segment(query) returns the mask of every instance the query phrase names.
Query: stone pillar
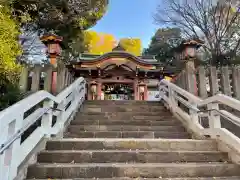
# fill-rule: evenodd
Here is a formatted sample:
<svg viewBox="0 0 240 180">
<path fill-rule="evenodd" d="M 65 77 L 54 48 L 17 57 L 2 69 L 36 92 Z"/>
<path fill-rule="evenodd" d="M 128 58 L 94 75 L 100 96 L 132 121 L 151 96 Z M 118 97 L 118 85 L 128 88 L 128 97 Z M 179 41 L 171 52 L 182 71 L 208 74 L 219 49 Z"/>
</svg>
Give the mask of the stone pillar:
<svg viewBox="0 0 240 180">
<path fill-rule="evenodd" d="M 221 67 L 221 84 L 223 93 L 228 96 L 232 96 L 231 85 L 229 75 L 229 69 L 226 65 L 225 67 Z"/>
<path fill-rule="evenodd" d="M 52 93 L 52 81 L 53 77 L 52 79 L 53 75 L 53 70 L 52 66 L 49 66 L 46 70 L 46 76 L 44 82 L 44 90 L 48 91 L 48 92 Z"/>
<path fill-rule="evenodd" d="M 209 69 L 210 75 L 209 80 L 210 86 L 210 90 L 211 96 L 213 96 L 219 93 L 219 89 L 218 78 L 217 71 L 216 67 L 210 67 Z"/>
<path fill-rule="evenodd" d="M 26 92 L 27 91 L 28 81 L 28 77 L 29 73 L 28 68 L 24 66 L 22 69 L 20 77 L 19 86 L 19 87 L 21 91 L 22 92 Z"/>
<path fill-rule="evenodd" d="M 199 87 L 198 85 L 199 89 L 199 96 L 204 99 L 206 99 L 208 96 L 206 85 L 207 85 L 206 78 L 205 68 L 202 66 L 201 65 L 198 69 L 198 77 Z"/>
<path fill-rule="evenodd" d="M 39 86 L 41 75 L 41 68 L 43 67 L 39 66 L 36 66 L 33 71 L 34 72 L 32 78 L 31 91 L 35 92 L 39 90 Z"/>
<path fill-rule="evenodd" d="M 239 83 L 240 75 L 240 66 L 235 66 L 237 67 L 233 67 L 232 72 L 232 78 L 233 86 L 234 98 L 238 99 L 239 101 L 240 99 L 240 81 Z"/>
<path fill-rule="evenodd" d="M 64 88 L 68 87 L 69 83 L 68 85 L 69 73 L 67 69 L 64 80 Z"/>
<path fill-rule="evenodd" d="M 195 95 L 198 95 L 197 90 L 196 78 L 195 69 L 194 59 L 193 58 L 188 60 L 187 60 L 185 68 L 186 68 L 186 82 L 187 88 L 186 90 L 191 93 Z"/>
</svg>

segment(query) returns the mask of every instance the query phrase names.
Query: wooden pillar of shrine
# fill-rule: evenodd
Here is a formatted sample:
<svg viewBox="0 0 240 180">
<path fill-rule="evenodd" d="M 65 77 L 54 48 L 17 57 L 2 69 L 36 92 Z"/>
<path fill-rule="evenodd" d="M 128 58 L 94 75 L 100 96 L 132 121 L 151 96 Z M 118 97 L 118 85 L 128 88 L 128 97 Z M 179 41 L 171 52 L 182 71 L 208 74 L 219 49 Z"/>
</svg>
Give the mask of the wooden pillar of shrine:
<svg viewBox="0 0 240 180">
<path fill-rule="evenodd" d="M 91 84 L 92 83 L 88 82 L 87 91 L 87 98 L 88 100 L 92 100 L 91 86 Z"/>
<path fill-rule="evenodd" d="M 147 85 L 145 85 L 144 92 L 144 100 L 147 101 L 148 97 L 148 89 Z"/>
<path fill-rule="evenodd" d="M 134 100 L 139 100 L 138 89 L 138 81 L 136 78 L 133 84 L 134 88 L 133 86 L 134 92 Z"/>
<path fill-rule="evenodd" d="M 97 86 L 97 100 L 101 100 L 102 88 L 102 82 L 99 80 L 98 79 Z"/>
</svg>

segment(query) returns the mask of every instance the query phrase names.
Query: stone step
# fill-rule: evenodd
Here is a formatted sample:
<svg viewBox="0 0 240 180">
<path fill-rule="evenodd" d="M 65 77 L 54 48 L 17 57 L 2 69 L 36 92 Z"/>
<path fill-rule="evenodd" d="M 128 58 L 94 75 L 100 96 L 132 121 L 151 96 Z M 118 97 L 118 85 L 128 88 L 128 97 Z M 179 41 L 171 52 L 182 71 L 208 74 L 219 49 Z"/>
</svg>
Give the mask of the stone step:
<svg viewBox="0 0 240 180">
<path fill-rule="evenodd" d="M 86 126 L 82 125 L 70 125 L 68 128 L 68 132 L 73 133 L 75 133 L 85 131 L 161 131 L 178 132 L 183 132 L 185 131 L 184 127 L 180 126 L 144 126 L 126 125 L 90 125 Z"/>
<path fill-rule="evenodd" d="M 117 178 L 98 178 L 97 180 L 240 180 L 240 176 L 238 177 L 228 176 L 230 177 L 202 177 L 190 178 L 186 177 L 176 178 L 140 178 L 142 177 L 132 178 L 123 177 Z M 95 178 L 79 178 L 75 179 L 53 179 L 56 180 L 95 180 L 97 179 Z M 29 180 L 50 180 L 48 179 L 26 179 Z"/>
<path fill-rule="evenodd" d="M 150 126 L 154 126 L 175 125 L 181 125 L 181 122 L 176 120 L 164 120 L 160 121 L 142 120 L 115 120 L 113 121 L 104 119 L 98 120 L 94 120 L 90 121 L 88 120 L 76 119 L 71 122 L 71 125 L 137 125 Z"/>
<path fill-rule="evenodd" d="M 82 139 L 84 138 L 76 139 L 71 139 L 65 138 L 60 140 L 54 139 L 48 141 L 46 145 L 46 150 L 127 150 L 131 149 L 132 150 L 151 150 L 174 151 L 217 151 L 217 142 L 210 140 L 203 140 L 181 139 L 176 140 L 170 139 L 119 139 L 115 138 L 111 139 L 100 138 L 88 139 L 90 138 Z"/>
<path fill-rule="evenodd" d="M 116 162 L 121 163 L 167 163 L 200 162 L 228 162 L 228 154 L 215 151 L 206 152 L 202 151 L 197 152 L 191 151 L 176 151 L 172 152 L 164 151 L 151 151 L 145 150 L 129 151 L 104 150 L 106 151 L 45 151 L 41 152 L 38 156 L 38 162 L 41 163 L 112 163 Z"/>
<path fill-rule="evenodd" d="M 149 111 L 147 112 L 142 111 L 126 112 L 117 112 L 119 111 L 113 112 L 109 111 L 99 112 L 88 112 L 82 111 L 84 112 L 79 112 L 78 115 L 96 115 L 105 116 L 109 117 L 107 116 L 112 116 L 117 117 L 115 116 L 123 117 L 127 117 L 131 116 L 129 117 L 136 116 L 170 116 L 171 118 L 172 114 L 170 112 L 166 111 L 150 112 Z"/>
<path fill-rule="evenodd" d="M 121 114 L 123 115 L 115 114 L 107 114 L 109 113 L 96 114 L 78 113 L 75 119 L 78 120 L 96 120 L 107 119 L 112 121 L 117 120 L 145 120 L 158 121 L 167 120 L 176 119 L 171 115 L 164 115 L 158 116 L 160 115 L 154 116 L 147 116 L 133 115 L 129 114 L 127 115 Z"/>
<path fill-rule="evenodd" d="M 97 105 L 84 105 L 83 109 L 85 113 L 86 112 L 136 112 L 160 112 L 166 110 L 164 106 L 154 106 L 142 105 L 138 106 L 126 105 L 103 105 L 105 106 Z"/>
<path fill-rule="evenodd" d="M 28 178 L 63 178 L 95 178 L 93 177 L 102 178 L 125 177 L 138 178 L 136 177 L 156 178 L 163 177 L 161 178 L 188 177 L 195 177 L 224 176 L 240 176 L 239 165 L 224 163 L 182 163 L 178 164 L 174 163 L 144 163 L 140 164 L 136 163 L 135 164 L 117 163 L 110 163 L 72 164 L 59 164 L 36 164 L 29 167 L 27 175 Z"/>
<path fill-rule="evenodd" d="M 189 134 L 186 132 L 179 132 L 159 131 L 155 132 L 147 131 L 107 131 L 98 132 L 100 131 L 95 132 L 91 131 L 84 132 L 81 131 L 72 133 L 69 132 L 65 133 L 64 137 L 69 138 L 156 138 L 175 139 L 187 139 L 191 138 Z"/>
<path fill-rule="evenodd" d="M 149 106 L 156 105 L 160 105 L 164 106 L 163 105 L 161 102 L 157 101 L 134 101 L 128 100 L 124 101 L 123 99 L 123 101 L 107 100 L 100 100 L 102 101 L 96 100 L 88 100 L 84 102 L 84 105 L 88 104 L 101 105 L 138 105 L 136 106 L 143 105 L 151 105 Z"/>
</svg>

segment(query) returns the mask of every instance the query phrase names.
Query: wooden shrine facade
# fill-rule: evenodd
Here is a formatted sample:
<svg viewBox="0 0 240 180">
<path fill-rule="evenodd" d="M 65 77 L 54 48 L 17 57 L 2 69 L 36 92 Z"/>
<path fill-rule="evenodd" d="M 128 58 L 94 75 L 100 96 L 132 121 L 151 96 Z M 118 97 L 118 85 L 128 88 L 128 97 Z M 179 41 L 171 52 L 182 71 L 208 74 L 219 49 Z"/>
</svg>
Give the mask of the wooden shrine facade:
<svg viewBox="0 0 240 180">
<path fill-rule="evenodd" d="M 148 100 L 149 89 L 157 89 L 158 83 L 162 76 L 169 73 L 164 71 L 163 65 L 159 63 L 152 57 L 137 57 L 131 54 L 124 51 L 114 51 L 100 56 L 88 55 L 89 54 L 82 55 L 78 61 L 70 64 L 68 68 L 72 69 L 75 77 L 84 77 L 87 81 L 87 100 L 94 100 L 115 99 L 124 100 L 128 99 L 131 100 Z M 117 97 L 113 98 L 113 95 L 121 96 L 121 98 Z"/>
</svg>

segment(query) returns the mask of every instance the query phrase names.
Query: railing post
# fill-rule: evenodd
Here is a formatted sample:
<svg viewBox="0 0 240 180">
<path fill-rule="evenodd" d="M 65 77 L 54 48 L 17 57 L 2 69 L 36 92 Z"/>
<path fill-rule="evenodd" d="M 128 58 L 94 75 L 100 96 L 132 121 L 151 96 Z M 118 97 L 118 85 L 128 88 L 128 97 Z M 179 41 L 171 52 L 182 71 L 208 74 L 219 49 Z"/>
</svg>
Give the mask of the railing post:
<svg viewBox="0 0 240 180">
<path fill-rule="evenodd" d="M 49 108 L 48 112 L 42 116 L 42 125 L 41 125 L 43 130 L 43 134 L 44 133 L 46 137 L 50 137 L 51 135 L 52 120 L 53 118 L 53 110 L 52 110 L 54 103 L 53 101 L 46 101 L 45 100 L 44 105 L 43 107 L 45 108 Z"/>
<path fill-rule="evenodd" d="M 58 106 L 57 108 L 60 110 L 61 110 L 61 111 L 57 117 L 56 123 L 53 129 L 54 129 L 51 134 L 52 135 L 54 135 L 59 138 L 59 137 L 62 138 L 63 136 L 63 132 L 61 131 L 64 127 L 64 122 L 63 122 L 65 110 L 66 103 L 66 99 L 64 99 Z"/>
<path fill-rule="evenodd" d="M 20 146 L 20 144 L 21 138 L 17 138 L 14 143 L 10 147 L 5 154 L 7 154 L 4 156 L 10 156 L 7 158 L 10 164 L 9 169 L 9 179 L 14 179 L 17 175 L 19 163 L 19 162 L 18 158 L 22 155 L 17 153 Z M 14 132 L 9 133 L 12 135 L 16 133 L 16 132 L 22 128 L 23 118 L 23 113 L 19 115 L 17 119 L 10 124 L 9 125 L 9 132 L 12 131 Z M 13 123 L 15 124 L 12 124 Z"/>
<path fill-rule="evenodd" d="M 173 89 L 168 86 L 169 92 L 169 104 L 170 102 L 169 107 L 172 113 L 174 113 L 176 110 L 176 108 L 178 105 L 175 98 L 175 93 Z"/>
<path fill-rule="evenodd" d="M 189 109 L 189 114 L 191 118 L 192 121 L 196 123 L 199 123 L 199 116 L 197 111 L 192 109 Z M 192 104 L 195 108 L 196 110 L 197 108 L 197 107 L 196 103 L 193 102 Z"/>
<path fill-rule="evenodd" d="M 212 129 L 217 128 L 221 128 L 221 126 L 220 115 L 214 112 L 214 110 L 219 110 L 219 106 L 218 103 L 211 103 L 207 105 L 207 109 L 209 110 L 208 116 L 209 122 L 209 127 Z"/>
</svg>

